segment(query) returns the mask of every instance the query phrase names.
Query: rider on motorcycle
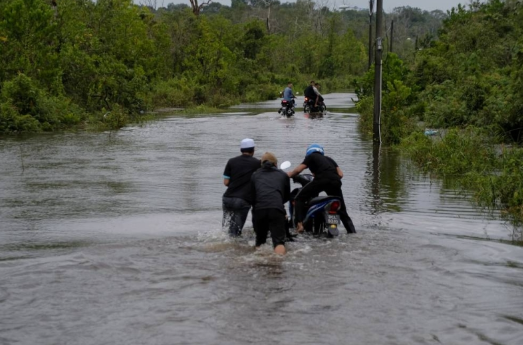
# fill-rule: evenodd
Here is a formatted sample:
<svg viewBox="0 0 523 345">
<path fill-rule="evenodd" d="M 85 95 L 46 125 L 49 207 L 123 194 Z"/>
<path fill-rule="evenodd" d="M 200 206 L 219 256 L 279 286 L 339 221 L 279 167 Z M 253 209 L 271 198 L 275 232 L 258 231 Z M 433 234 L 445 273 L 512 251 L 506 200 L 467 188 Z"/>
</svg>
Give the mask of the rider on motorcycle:
<svg viewBox="0 0 523 345">
<path fill-rule="evenodd" d="M 314 90 L 314 86 L 315 82 L 313 81 L 312 80 L 310 84 L 304 91 L 304 96 L 310 100 L 317 102 L 317 95 L 315 91 Z"/>
<path fill-rule="evenodd" d="M 287 86 L 284 90 L 283 95 L 283 99 L 290 103 L 290 104 L 294 104 L 294 99 L 295 97 L 292 91 L 293 84 L 290 81 Z"/>
<path fill-rule="evenodd" d="M 315 91 L 316 96 L 315 107 L 319 106 L 317 105 L 320 104 L 320 105 L 323 103 L 324 99 L 320 93 L 319 91 L 320 85 L 319 83 L 314 83 L 313 88 L 314 93 Z"/>
<path fill-rule="evenodd" d="M 320 192 L 325 192 L 329 195 L 339 197 L 341 201 L 341 206 L 339 212 L 341 220 L 348 233 L 356 233 L 354 225 L 350 217 L 347 212 L 341 188 L 343 173 L 335 161 L 331 158 L 324 155 L 324 150 L 322 146 L 318 144 L 310 144 L 307 149 L 304 161 L 291 172 L 287 173 L 289 177 L 292 178 L 308 168 L 314 176 L 313 181 L 304 186 L 297 195 L 295 201 L 295 208 L 297 223 L 296 232 L 304 232 L 303 222 L 306 214 L 305 203 L 312 198 L 318 196 Z"/>
</svg>

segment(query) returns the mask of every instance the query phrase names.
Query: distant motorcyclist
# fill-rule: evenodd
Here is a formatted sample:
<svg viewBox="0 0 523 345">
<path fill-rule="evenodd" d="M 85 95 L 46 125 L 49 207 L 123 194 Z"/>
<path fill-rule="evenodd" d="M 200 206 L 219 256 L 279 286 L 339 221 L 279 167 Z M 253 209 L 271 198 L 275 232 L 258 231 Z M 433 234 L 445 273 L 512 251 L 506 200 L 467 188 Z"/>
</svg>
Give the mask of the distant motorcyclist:
<svg viewBox="0 0 523 345">
<path fill-rule="evenodd" d="M 316 102 L 317 96 L 316 92 L 314 91 L 314 87 L 315 81 L 311 81 L 309 85 L 304 91 L 304 96 L 310 100 Z"/>
<path fill-rule="evenodd" d="M 324 100 L 324 99 L 321 94 L 320 95 L 319 88 L 322 86 L 318 83 L 314 83 L 313 88 L 314 93 L 316 94 L 315 107 L 317 107 L 319 103 L 320 105 L 323 104 Z"/>
<path fill-rule="evenodd" d="M 290 103 L 290 104 L 294 104 L 294 99 L 295 97 L 292 90 L 293 84 L 290 82 L 289 82 L 284 90 L 283 95 L 283 99 Z"/>
<path fill-rule="evenodd" d="M 318 144 L 310 144 L 307 149 L 304 161 L 291 172 L 287 175 L 291 178 L 301 173 L 304 169 L 308 168 L 314 176 L 313 181 L 304 186 L 296 196 L 295 201 L 295 217 L 297 221 L 297 226 L 296 231 L 301 232 L 304 230 L 303 223 L 306 213 L 305 203 L 310 199 L 317 196 L 322 192 L 326 192 L 328 195 L 340 197 L 341 205 L 339 212 L 341 220 L 348 233 L 356 233 L 354 225 L 347 212 L 341 188 L 342 184 L 341 180 L 343 173 L 336 162 L 331 158 L 324 155 L 324 150 L 322 146 Z"/>
</svg>

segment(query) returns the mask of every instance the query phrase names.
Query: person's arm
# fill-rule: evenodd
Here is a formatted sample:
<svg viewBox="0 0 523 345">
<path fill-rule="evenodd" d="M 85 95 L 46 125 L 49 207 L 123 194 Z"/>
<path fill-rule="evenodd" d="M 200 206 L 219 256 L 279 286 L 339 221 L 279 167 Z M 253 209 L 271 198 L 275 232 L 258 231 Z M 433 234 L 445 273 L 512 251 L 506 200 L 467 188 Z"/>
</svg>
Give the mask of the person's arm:
<svg viewBox="0 0 523 345">
<path fill-rule="evenodd" d="M 288 173 L 287 173 L 290 179 L 291 178 L 297 175 L 307 168 L 307 165 L 306 165 L 302 163 L 298 166 L 292 171 Z"/>
<path fill-rule="evenodd" d="M 340 166 L 336 167 L 336 170 L 341 180 L 342 177 L 343 179 L 343 173 L 341 169 L 338 167 Z"/>
<path fill-rule="evenodd" d="M 251 177 L 250 186 L 252 201 L 252 206 L 253 210 L 254 210 L 256 203 L 256 194 L 255 177 L 255 172 Z"/>
<path fill-rule="evenodd" d="M 285 203 L 290 200 L 290 178 L 286 177 L 285 179 L 284 186 L 283 203 Z"/>
<path fill-rule="evenodd" d="M 228 161 L 224 170 L 223 176 L 224 180 L 223 182 L 225 186 L 228 186 L 230 182 L 231 170 L 230 164 L 229 161 Z"/>
</svg>

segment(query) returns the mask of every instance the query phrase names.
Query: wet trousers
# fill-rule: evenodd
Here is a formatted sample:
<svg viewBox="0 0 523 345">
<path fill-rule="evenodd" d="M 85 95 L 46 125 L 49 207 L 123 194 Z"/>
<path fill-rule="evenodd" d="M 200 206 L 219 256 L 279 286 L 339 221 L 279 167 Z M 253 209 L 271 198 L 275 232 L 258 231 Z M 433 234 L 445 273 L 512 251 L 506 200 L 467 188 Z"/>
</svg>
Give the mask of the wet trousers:
<svg viewBox="0 0 523 345">
<path fill-rule="evenodd" d="M 278 209 L 255 209 L 253 213 L 254 217 L 254 228 L 256 235 L 256 247 L 266 243 L 268 232 L 270 231 L 274 247 L 285 244 L 287 222 L 285 216 L 285 212 Z"/>
<path fill-rule="evenodd" d="M 248 215 L 251 205 L 246 201 L 240 198 L 228 197 L 223 197 L 222 202 L 223 216 L 222 227 L 228 229 L 228 233 L 233 237 L 240 236 Z"/>
</svg>

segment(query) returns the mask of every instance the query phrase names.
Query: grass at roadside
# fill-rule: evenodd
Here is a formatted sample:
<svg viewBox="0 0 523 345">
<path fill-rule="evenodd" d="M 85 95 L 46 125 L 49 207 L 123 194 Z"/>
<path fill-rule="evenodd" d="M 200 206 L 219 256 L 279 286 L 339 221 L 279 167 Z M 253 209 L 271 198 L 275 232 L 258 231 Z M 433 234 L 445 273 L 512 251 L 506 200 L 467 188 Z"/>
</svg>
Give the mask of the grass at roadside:
<svg viewBox="0 0 523 345">
<path fill-rule="evenodd" d="M 523 223 L 523 149 L 518 147 L 499 145 L 486 129 L 471 128 L 465 130 L 451 129 L 443 136 L 427 137 L 422 133 L 416 132 L 402 140 L 398 148 L 415 162 L 422 170 L 433 173 L 440 177 L 449 176 L 458 176 L 460 186 L 473 192 L 474 200 L 479 206 L 491 209 L 500 209 L 503 216 L 512 222 L 516 228 L 520 228 Z M 523 230 L 514 231 L 513 242 L 523 246 Z"/>
</svg>

